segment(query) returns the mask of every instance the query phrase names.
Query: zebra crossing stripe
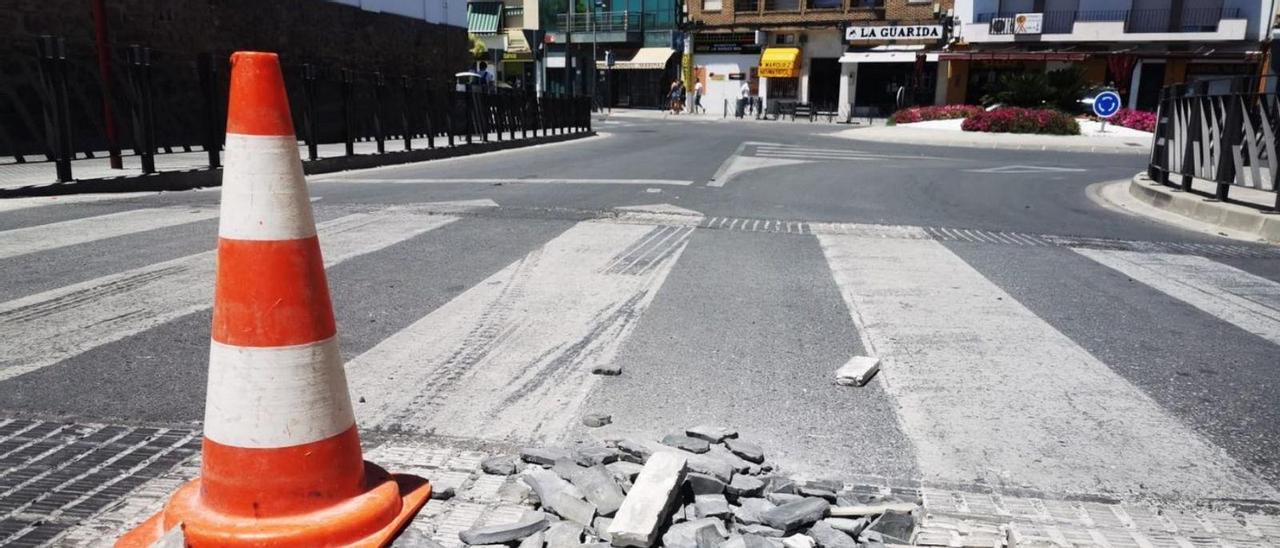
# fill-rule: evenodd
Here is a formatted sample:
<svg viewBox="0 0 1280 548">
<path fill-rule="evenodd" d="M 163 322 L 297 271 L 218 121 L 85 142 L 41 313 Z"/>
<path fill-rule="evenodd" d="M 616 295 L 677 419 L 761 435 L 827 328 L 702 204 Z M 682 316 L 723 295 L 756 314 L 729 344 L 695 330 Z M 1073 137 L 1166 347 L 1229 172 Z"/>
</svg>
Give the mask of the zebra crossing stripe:
<svg viewBox="0 0 1280 548">
<path fill-rule="evenodd" d="M 156 229 L 211 219 L 219 215 L 217 210 L 206 208 L 173 207 L 140 209 L 9 230 L 0 232 L 0 259 L 96 241 Z"/>
<path fill-rule="evenodd" d="M 384 340 L 348 364 L 354 397 L 358 421 L 363 427 L 474 438 L 510 440 L 555 439 L 570 427 L 580 405 L 594 385 L 593 368 L 609 366 L 684 250 L 695 228 L 586 221 L 578 224 L 401 331 Z"/>
<path fill-rule="evenodd" d="M 107 343 L 122 339 L 190 313 L 211 308 L 215 252 L 209 251 L 147 266 L 0 303 L 0 328 L 7 336 L 0 339 L 0 381 L 43 368 Z M 455 221 L 458 217 L 420 214 L 409 208 L 392 208 L 381 211 L 344 216 L 318 225 L 326 267 L 384 248 Z"/>
<path fill-rule="evenodd" d="M 865 347 L 883 360 L 880 382 L 897 403 L 903 429 L 916 447 L 918 464 L 926 480 L 960 483 L 977 481 L 991 485 L 1018 485 L 1051 492 L 1112 493 L 1148 492 L 1197 497 L 1275 497 L 1277 492 L 1226 453 L 1172 417 L 1148 396 L 1025 307 L 936 240 L 902 240 L 819 234 L 819 241 Z"/>
<path fill-rule="evenodd" d="M 1174 298 L 1280 346 L 1280 284 L 1233 267 L 1200 256 L 1175 254 L 1087 249 L 1075 249 L 1074 251 Z"/>
</svg>

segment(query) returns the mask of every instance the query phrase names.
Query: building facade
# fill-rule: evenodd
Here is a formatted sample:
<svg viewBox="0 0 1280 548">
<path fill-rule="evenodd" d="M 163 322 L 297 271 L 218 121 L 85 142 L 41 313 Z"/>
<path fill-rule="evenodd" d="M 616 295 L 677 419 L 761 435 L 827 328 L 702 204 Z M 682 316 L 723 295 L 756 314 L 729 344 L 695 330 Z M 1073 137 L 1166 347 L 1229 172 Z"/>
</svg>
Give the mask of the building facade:
<svg viewBox="0 0 1280 548">
<path fill-rule="evenodd" d="M 517 89 L 536 89 L 541 75 L 528 30 L 537 29 L 537 0 L 473 0 L 466 5 L 468 34 L 485 45 L 485 52 L 476 62 L 475 70 L 486 70 L 499 86 Z"/>
<path fill-rule="evenodd" d="M 949 103 L 977 103 L 1003 75 L 1010 72 L 1047 71 L 1069 66 L 1081 66 L 1088 82 L 1116 87 L 1129 107 L 1154 111 L 1160 90 L 1164 85 L 1260 74 L 1264 45 L 1271 28 L 1276 0 L 956 0 L 956 9 L 962 23 L 962 45 L 941 57 L 947 77 L 945 99 Z"/>
<path fill-rule="evenodd" d="M 932 104 L 938 100 L 938 55 L 952 38 L 951 0 L 689 0 L 687 7 L 693 30 L 694 74 L 708 92 L 704 103 L 713 108 L 732 103 L 744 93 L 764 99 L 765 108 L 803 102 L 821 110 L 886 114 L 902 104 Z"/>
</svg>

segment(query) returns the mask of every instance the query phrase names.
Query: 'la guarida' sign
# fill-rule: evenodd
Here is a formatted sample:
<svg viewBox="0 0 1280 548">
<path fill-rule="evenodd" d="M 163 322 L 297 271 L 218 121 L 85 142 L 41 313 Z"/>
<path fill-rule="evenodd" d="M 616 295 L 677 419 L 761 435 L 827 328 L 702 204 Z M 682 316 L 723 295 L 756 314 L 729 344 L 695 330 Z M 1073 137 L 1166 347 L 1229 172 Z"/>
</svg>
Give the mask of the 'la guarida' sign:
<svg viewBox="0 0 1280 548">
<path fill-rule="evenodd" d="M 852 26 L 846 28 L 846 41 L 891 40 L 941 40 L 943 36 L 943 27 L 939 25 L 892 25 L 888 26 Z"/>
</svg>

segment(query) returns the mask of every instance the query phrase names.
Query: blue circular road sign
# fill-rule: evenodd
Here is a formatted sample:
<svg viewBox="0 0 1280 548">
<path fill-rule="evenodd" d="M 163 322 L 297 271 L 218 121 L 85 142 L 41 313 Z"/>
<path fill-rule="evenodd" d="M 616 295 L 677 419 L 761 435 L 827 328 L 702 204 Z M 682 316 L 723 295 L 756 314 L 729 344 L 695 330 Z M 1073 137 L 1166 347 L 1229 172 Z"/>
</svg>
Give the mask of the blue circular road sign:
<svg viewBox="0 0 1280 548">
<path fill-rule="evenodd" d="M 1095 97 L 1092 107 L 1095 114 L 1101 118 L 1108 119 L 1114 116 L 1121 107 L 1121 97 L 1114 91 L 1103 91 Z"/>
</svg>

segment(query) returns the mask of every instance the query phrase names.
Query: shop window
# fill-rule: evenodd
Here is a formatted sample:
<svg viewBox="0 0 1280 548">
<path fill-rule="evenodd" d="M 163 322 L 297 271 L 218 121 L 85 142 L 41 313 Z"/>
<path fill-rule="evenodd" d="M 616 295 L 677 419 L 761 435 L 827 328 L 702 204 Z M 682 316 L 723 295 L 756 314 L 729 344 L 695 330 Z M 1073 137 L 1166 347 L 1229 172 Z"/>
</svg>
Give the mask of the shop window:
<svg viewBox="0 0 1280 548">
<path fill-rule="evenodd" d="M 778 34 L 774 36 L 775 40 L 774 43 L 777 45 L 792 45 L 796 44 L 797 38 L 795 34 Z"/>
</svg>

